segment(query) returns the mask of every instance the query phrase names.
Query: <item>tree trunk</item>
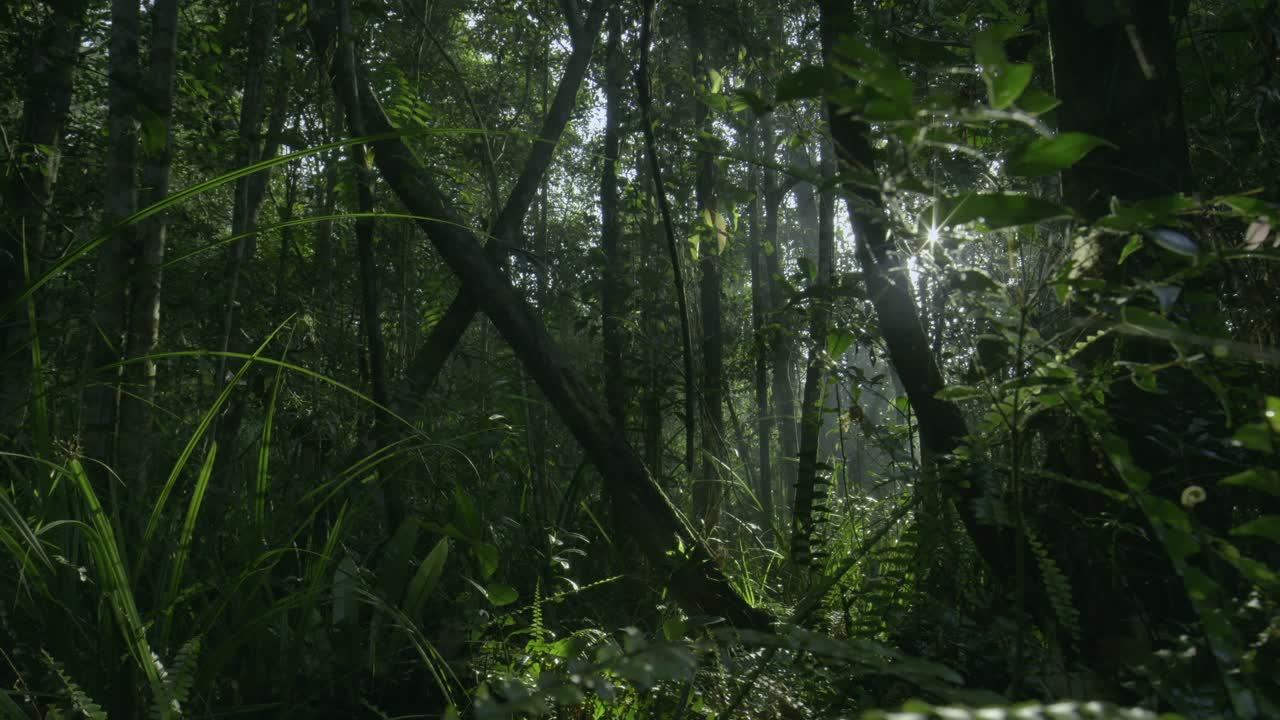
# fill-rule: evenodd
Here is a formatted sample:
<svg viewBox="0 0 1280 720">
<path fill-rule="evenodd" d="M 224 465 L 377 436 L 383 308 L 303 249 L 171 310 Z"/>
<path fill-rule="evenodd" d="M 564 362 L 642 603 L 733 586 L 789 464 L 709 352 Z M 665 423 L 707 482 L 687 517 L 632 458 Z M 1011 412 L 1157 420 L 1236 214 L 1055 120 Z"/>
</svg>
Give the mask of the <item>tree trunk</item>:
<svg viewBox="0 0 1280 720">
<path fill-rule="evenodd" d="M 670 205 L 666 195 L 651 114 L 651 96 L 649 58 L 655 7 L 655 0 L 643 0 L 640 39 L 640 58 L 636 74 L 643 135 L 654 184 L 655 192 L 662 220 L 673 273 L 673 280 L 678 309 L 685 388 L 684 415 L 685 437 L 685 469 L 690 478 L 694 476 L 695 432 L 697 412 L 697 394 L 689 311 L 683 273 L 682 253 L 676 237 Z"/>
<path fill-rule="evenodd" d="M 675 560 L 671 588 L 674 596 L 690 610 L 721 615 L 738 626 L 765 627 L 771 618 L 746 604 L 715 565 L 707 547 L 652 480 L 603 405 L 591 392 L 568 358 L 552 340 L 546 328 L 495 263 L 489 259 L 412 152 L 397 138 L 374 143 L 374 159 L 384 179 L 411 212 L 424 218 L 417 223 L 505 339 L 597 467 L 616 506 L 629 508 L 619 519 L 625 533 L 636 540 L 656 567 L 668 567 L 678 538 L 685 547 L 684 557 Z M 359 83 L 360 98 L 349 97 L 348 110 L 360 103 L 368 132 L 383 133 L 392 129 L 365 82 Z M 312 28 L 319 53 L 329 45 L 330 30 L 313 20 Z M 338 93 L 354 84 L 349 80 L 334 82 Z"/>
<path fill-rule="evenodd" d="M 161 266 L 164 260 L 167 218 L 163 214 L 143 220 L 139 225 L 129 290 L 131 303 L 126 357 L 139 360 L 125 367 L 127 393 L 121 397 L 121 427 L 129 429 L 132 439 L 121 446 L 122 468 L 128 477 L 134 478 L 139 496 L 144 496 L 148 482 L 148 464 L 152 447 L 152 413 L 156 384 L 156 363 L 147 356 L 155 351 L 159 337 L 161 302 Z M 157 0 L 151 11 L 150 63 L 144 98 L 146 108 L 141 147 L 143 160 L 141 205 L 147 207 L 167 197 L 172 159 L 172 108 L 177 49 L 178 0 Z"/>
<path fill-rule="evenodd" d="M 122 359 L 127 323 L 129 256 L 137 226 L 121 227 L 101 246 L 97 270 L 93 333 L 89 353 L 94 383 L 85 394 L 85 456 L 115 465 L 115 434 L 118 418 L 119 366 L 105 369 Z M 111 8 L 111 36 L 109 42 L 109 60 L 108 153 L 106 162 L 104 219 L 112 227 L 136 211 L 136 195 L 138 93 L 140 76 L 138 52 L 139 0 L 113 0 Z"/>
<path fill-rule="evenodd" d="M 538 137 L 533 143 L 521 173 L 504 206 L 493 231 L 494 238 L 486 247 L 487 256 L 496 262 L 510 249 L 516 246 L 515 239 L 523 236 L 523 224 L 544 176 L 554 156 L 554 151 L 575 107 L 579 89 L 588 70 L 596 41 L 609 3 L 605 0 L 596 0 L 570 56 Z M 457 345 L 479 308 L 479 302 L 463 290 L 454 298 L 440 322 L 434 327 L 426 343 L 410 362 L 404 387 L 397 394 L 397 404 L 407 404 L 420 399 L 434 383 L 449 356 Z"/>
<path fill-rule="evenodd" d="M 884 206 L 879 190 L 845 182 L 843 191 L 877 210 L 857 213 L 854 202 L 847 202 L 849 218 L 857 240 L 856 255 L 892 363 L 917 419 L 921 442 L 921 454 L 926 473 L 938 473 L 943 460 L 957 448 L 969 430 L 959 407 L 935 396 L 945 385 L 918 316 L 908 274 L 902 258 L 896 253 L 879 209 Z M 1014 577 L 1011 546 L 996 527 L 979 520 L 974 501 L 981 497 L 982 485 L 974 479 L 957 477 L 945 487 L 956 495 L 958 512 L 978 552 L 999 582 Z M 876 163 L 866 124 L 829 103 L 828 120 L 839 163 L 847 168 L 876 172 Z M 851 7 L 839 0 L 821 0 L 821 26 L 824 57 L 831 58 L 837 38 L 854 30 Z"/>
<path fill-rule="evenodd" d="M 724 221 L 718 210 L 714 156 L 707 144 L 712 130 L 708 122 L 708 107 L 699 99 L 695 107 L 695 135 L 698 139 L 695 195 L 697 214 L 694 225 L 702 235 L 699 253 L 703 372 L 701 390 L 703 452 L 701 474 L 693 486 L 693 512 L 702 532 L 709 535 L 716 529 L 723 500 L 725 449 L 722 389 L 723 381 L 723 348 L 721 306 L 721 255 L 727 239 Z M 705 23 L 702 4 L 693 3 L 688 6 L 693 71 L 695 82 L 705 81 L 707 74 Z"/>
<path fill-rule="evenodd" d="M 760 474 L 756 494 L 759 503 L 762 526 L 769 536 L 773 534 L 773 482 L 771 450 L 773 425 L 768 393 L 769 389 L 767 349 L 768 345 L 765 335 L 764 321 L 769 305 L 767 293 L 768 278 L 764 269 L 761 248 L 761 173 L 758 165 L 752 164 L 749 176 L 749 189 L 752 197 L 749 210 L 749 245 L 751 281 L 751 313 L 754 366 L 754 386 Z M 751 124 L 748 145 L 754 152 L 762 149 L 756 138 L 757 124 Z M 768 149 L 770 143 L 766 142 L 763 148 Z"/>
<path fill-rule="evenodd" d="M 606 101 L 606 119 L 604 135 L 604 153 L 600 195 L 602 225 L 601 240 L 604 267 L 602 275 L 601 304 L 603 332 L 603 355 L 605 397 L 612 419 L 621 428 L 626 428 L 627 388 L 624 360 L 625 333 L 624 328 L 626 285 L 620 245 L 621 225 L 619 214 L 619 197 L 617 177 L 622 109 L 623 58 L 620 49 L 622 27 L 620 10 L 615 7 L 611 14 L 607 47 L 605 87 Z"/>
<path fill-rule="evenodd" d="M 16 304 L 25 289 L 29 275 L 34 276 L 42 270 L 48 210 L 57 176 L 61 140 L 70 106 L 79 45 L 84 26 L 87 0 L 54 0 L 48 3 L 52 12 L 39 37 L 33 39 L 28 60 L 20 129 L 14 148 L 16 164 L 3 191 L 4 230 L 0 232 L 0 430 L 21 426 L 30 382 L 30 355 L 25 351 L 32 341 L 26 306 Z M 24 272 L 24 256 L 29 270 Z"/>
<path fill-rule="evenodd" d="M 798 438 L 795 410 L 795 392 L 792 383 L 793 357 L 793 338 L 781 316 L 784 311 L 779 285 L 783 275 L 781 263 L 778 226 L 780 206 L 789 186 L 777 183 L 776 172 L 767 165 L 763 172 L 765 201 L 764 250 L 765 287 L 768 301 L 764 311 L 769 322 L 767 334 L 772 365 L 772 382 L 775 421 L 778 425 L 780 445 L 779 471 L 787 507 L 791 506 L 797 476 Z M 773 123 L 767 118 L 762 124 L 766 157 L 773 158 L 776 152 Z"/>
<path fill-rule="evenodd" d="M 835 279 L 834 266 L 834 194 L 831 189 L 821 192 L 817 209 L 818 218 L 816 278 L 810 284 L 810 343 L 802 401 L 798 466 L 792 525 L 792 556 L 797 564 L 807 564 L 821 554 L 812 548 L 827 510 L 825 500 L 831 478 L 819 476 L 819 449 L 823 420 L 826 353 L 826 338 L 828 331 L 831 295 Z M 833 176 L 831 152 L 824 143 L 822 163 L 823 176 Z"/>
</svg>

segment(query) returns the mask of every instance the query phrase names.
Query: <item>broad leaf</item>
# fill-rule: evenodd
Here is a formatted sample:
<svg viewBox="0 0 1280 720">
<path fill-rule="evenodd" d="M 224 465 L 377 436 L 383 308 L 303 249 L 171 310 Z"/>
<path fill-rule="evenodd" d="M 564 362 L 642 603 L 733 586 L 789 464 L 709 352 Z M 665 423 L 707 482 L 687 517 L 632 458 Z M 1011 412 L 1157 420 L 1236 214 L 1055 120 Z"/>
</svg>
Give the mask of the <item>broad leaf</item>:
<svg viewBox="0 0 1280 720">
<path fill-rule="evenodd" d="M 1073 166 L 1095 148 L 1114 145 L 1103 139 L 1086 133 L 1072 132 L 1064 132 L 1052 138 L 1040 138 L 1032 142 L 1008 163 L 1007 167 L 1009 172 L 1015 175 L 1031 177 L 1052 174 Z"/>
<path fill-rule="evenodd" d="M 964 195 L 940 199 L 926 209 L 921 222 L 931 227 L 954 226 L 975 222 L 979 222 L 993 229 L 1038 223 L 1055 219 L 1073 217 L 1070 210 L 1054 202 L 1033 196 L 1015 194 L 972 193 Z"/>
</svg>

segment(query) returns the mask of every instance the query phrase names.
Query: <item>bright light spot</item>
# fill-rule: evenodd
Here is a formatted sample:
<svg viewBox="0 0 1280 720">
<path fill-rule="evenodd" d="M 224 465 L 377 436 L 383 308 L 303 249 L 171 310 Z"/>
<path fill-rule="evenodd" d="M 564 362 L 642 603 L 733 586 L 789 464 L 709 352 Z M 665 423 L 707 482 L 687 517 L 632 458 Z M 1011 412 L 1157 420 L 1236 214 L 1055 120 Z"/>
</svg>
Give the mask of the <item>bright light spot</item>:
<svg viewBox="0 0 1280 720">
<path fill-rule="evenodd" d="M 929 244 L 935 244 L 939 241 L 940 235 L 939 228 L 935 227 L 930 227 L 927 232 L 927 240 Z"/>
</svg>

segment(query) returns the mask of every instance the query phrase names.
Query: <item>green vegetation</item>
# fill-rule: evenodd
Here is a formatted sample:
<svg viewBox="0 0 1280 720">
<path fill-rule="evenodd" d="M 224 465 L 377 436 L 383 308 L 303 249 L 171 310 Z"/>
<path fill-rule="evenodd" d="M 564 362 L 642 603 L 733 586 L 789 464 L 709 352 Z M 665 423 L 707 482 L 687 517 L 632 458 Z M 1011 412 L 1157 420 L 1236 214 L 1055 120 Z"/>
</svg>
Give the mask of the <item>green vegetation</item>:
<svg viewBox="0 0 1280 720">
<path fill-rule="evenodd" d="M 5 154 L 0 207 L 0 718 L 860 718 L 869 719 L 1280 718 L 1280 198 L 1274 121 L 1280 114 L 1280 8 L 1275 0 L 911 0 L 410 2 L 406 0 L 26 0 L 0 6 L 0 126 Z"/>
</svg>

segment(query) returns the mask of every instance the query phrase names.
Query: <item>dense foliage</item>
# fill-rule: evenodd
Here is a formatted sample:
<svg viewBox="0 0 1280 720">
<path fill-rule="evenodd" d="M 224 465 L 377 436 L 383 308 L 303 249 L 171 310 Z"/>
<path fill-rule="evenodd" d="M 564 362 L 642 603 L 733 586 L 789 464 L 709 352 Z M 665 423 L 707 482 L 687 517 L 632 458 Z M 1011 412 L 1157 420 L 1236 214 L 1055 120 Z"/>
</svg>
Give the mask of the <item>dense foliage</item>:
<svg viewBox="0 0 1280 720">
<path fill-rule="evenodd" d="M 0 716 L 18 718 L 265 717 L 1280 718 L 1280 204 L 1275 117 L 1280 117 L 1280 11 L 1275 0 L 631 0 L 148 0 L 21 0 L 0 6 L 0 126 L 4 147 L 0 252 Z"/>
</svg>

